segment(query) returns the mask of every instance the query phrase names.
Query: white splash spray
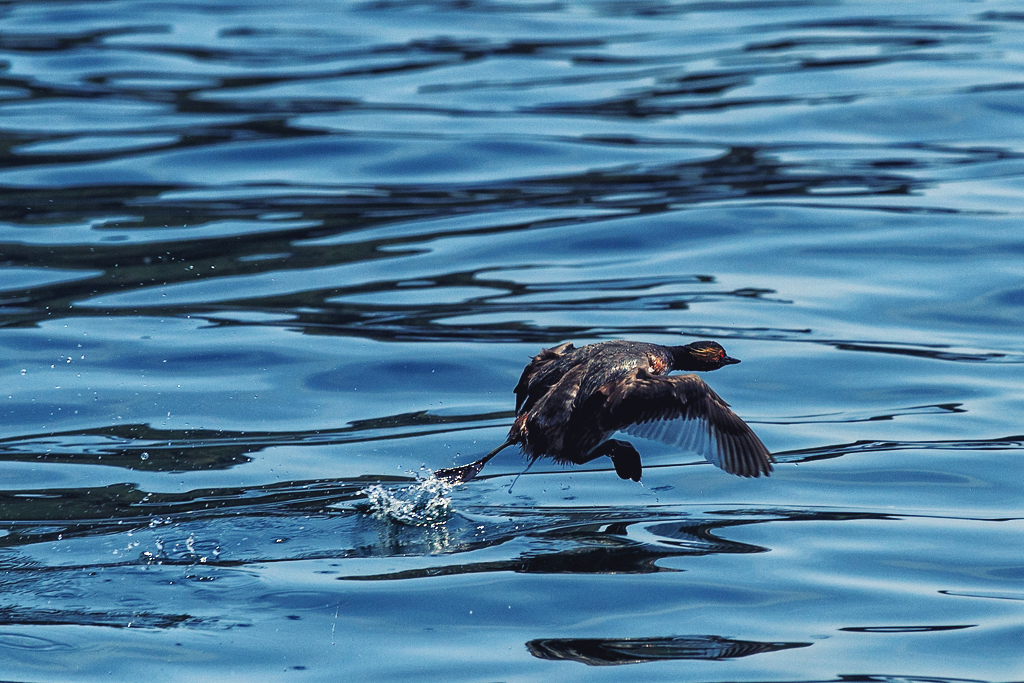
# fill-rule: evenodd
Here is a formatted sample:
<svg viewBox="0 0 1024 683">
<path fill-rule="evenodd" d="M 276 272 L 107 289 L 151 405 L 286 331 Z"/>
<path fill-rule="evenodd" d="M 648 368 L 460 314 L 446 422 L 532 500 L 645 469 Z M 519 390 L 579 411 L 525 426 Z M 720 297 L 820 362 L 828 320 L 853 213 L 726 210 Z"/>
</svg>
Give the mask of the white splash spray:
<svg viewBox="0 0 1024 683">
<path fill-rule="evenodd" d="M 425 470 L 425 476 L 414 484 L 398 489 L 389 489 L 379 485 L 373 485 L 363 489 L 362 493 L 366 495 L 370 509 L 375 516 L 412 526 L 430 526 L 446 520 L 453 511 L 452 502 L 449 495 L 454 487 L 452 483 L 432 476 L 432 472 Z"/>
</svg>

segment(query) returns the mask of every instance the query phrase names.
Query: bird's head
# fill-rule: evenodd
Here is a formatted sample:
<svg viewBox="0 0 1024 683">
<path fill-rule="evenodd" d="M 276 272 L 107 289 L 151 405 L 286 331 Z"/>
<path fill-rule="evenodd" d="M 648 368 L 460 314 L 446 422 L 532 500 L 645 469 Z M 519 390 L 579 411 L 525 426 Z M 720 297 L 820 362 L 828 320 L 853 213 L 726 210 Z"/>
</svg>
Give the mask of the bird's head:
<svg viewBox="0 0 1024 683">
<path fill-rule="evenodd" d="M 703 371 L 713 371 L 726 365 L 739 363 L 741 361 L 728 356 L 722 346 L 714 341 L 699 341 L 683 346 L 673 347 L 674 369 L 680 370 Z"/>
</svg>

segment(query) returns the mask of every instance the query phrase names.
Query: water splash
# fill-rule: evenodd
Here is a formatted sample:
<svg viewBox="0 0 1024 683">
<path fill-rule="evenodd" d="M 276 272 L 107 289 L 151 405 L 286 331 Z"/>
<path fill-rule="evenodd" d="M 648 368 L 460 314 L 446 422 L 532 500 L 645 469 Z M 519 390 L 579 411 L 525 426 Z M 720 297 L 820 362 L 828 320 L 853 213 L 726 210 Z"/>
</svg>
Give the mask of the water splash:
<svg viewBox="0 0 1024 683">
<path fill-rule="evenodd" d="M 377 484 L 365 488 L 361 492 L 366 495 L 369 509 L 374 516 L 412 526 L 429 526 L 443 522 L 451 515 L 453 508 L 450 493 L 454 487 L 452 483 L 432 476 L 432 472 L 426 469 L 424 478 L 409 486 L 397 489 L 389 489 Z"/>
</svg>

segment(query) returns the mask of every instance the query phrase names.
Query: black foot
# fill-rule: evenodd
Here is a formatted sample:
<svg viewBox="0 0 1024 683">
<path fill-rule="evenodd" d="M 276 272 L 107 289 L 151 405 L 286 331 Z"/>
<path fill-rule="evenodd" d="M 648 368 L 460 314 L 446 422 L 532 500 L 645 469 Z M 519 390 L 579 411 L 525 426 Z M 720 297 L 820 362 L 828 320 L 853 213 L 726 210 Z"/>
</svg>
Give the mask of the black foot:
<svg viewBox="0 0 1024 683">
<path fill-rule="evenodd" d="M 606 455 L 611 458 L 616 472 L 620 478 L 640 482 L 642 475 L 642 463 L 638 452 L 629 442 L 612 439 L 600 444 L 588 454 L 588 458 L 598 457 L 602 455 Z"/>
<path fill-rule="evenodd" d="M 455 484 L 465 482 L 470 480 L 477 476 L 487 462 L 485 458 L 469 464 L 451 468 L 446 468 L 440 469 L 434 472 L 434 477 L 448 481 Z"/>
<path fill-rule="evenodd" d="M 505 448 L 512 445 L 513 441 L 510 439 L 478 460 L 466 465 L 450 468 L 442 468 L 434 473 L 435 478 L 443 479 L 453 483 L 462 483 L 470 480 L 477 476 L 477 475 L 489 461 Z"/>
<path fill-rule="evenodd" d="M 636 482 L 640 481 L 642 477 L 642 465 L 638 454 L 636 452 L 619 456 L 612 457 L 613 464 L 619 477 L 623 479 L 630 479 Z"/>
</svg>

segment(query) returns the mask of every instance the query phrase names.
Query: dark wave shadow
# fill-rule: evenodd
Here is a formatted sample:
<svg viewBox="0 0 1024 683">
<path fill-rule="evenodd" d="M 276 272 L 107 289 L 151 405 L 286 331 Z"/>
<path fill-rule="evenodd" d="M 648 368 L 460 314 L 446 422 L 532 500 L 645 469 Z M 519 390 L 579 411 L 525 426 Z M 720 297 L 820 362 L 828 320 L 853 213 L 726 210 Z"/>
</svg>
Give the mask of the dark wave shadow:
<svg viewBox="0 0 1024 683">
<path fill-rule="evenodd" d="M 947 677 L 924 674 L 865 674 L 841 674 L 832 679 L 821 679 L 791 678 L 783 679 L 788 683 L 998 683 L 990 680 L 955 677 Z M 762 679 L 728 679 L 728 683 L 757 683 Z"/>
<path fill-rule="evenodd" d="M 169 37 L 175 30 L 167 15 L 140 10 L 101 30 L 87 22 L 43 23 L 47 32 L 7 32 L 0 41 L 0 53 L 44 55 L 70 66 L 58 79 L 45 70 L 4 72 L 5 105 L 55 103 L 140 107 L 137 124 L 125 130 L 79 120 L 76 127 L 36 125 L 8 130 L 0 159 L 3 169 L 59 169 L 0 193 L 0 218 L 27 236 L 1 245 L 5 265 L 101 273 L 75 281 L 9 290 L 0 300 L 0 326 L 31 326 L 63 316 L 204 315 L 217 324 L 230 324 L 228 312 L 280 314 L 302 332 L 419 340 L 466 339 L 544 342 L 574 334 L 603 333 L 599 328 L 528 329 L 529 312 L 552 310 L 645 310 L 686 307 L 700 296 L 725 300 L 742 295 L 782 303 L 756 282 L 742 289 L 665 295 L 612 292 L 583 301 L 553 297 L 546 305 L 510 306 L 515 291 L 496 284 L 495 295 L 454 307 L 357 306 L 337 301 L 348 294 L 392 291 L 403 282 L 363 283 L 251 297 L 240 282 L 234 301 L 208 301 L 202 293 L 182 303 L 93 304 L 104 297 L 150 295 L 159 287 L 215 282 L 273 273 L 400 257 L 421 252 L 440 231 L 419 225 L 394 238 L 358 238 L 361 231 L 450 217 L 485 216 L 476 229 L 445 233 L 466 236 L 532 231 L 565 224 L 585 229 L 611 217 L 673 212 L 723 201 L 778 202 L 889 211 L 953 211 L 945 207 L 901 206 L 893 200 L 924 194 L 950 168 L 969 175 L 975 167 L 1021 157 L 1011 146 L 910 142 L 897 135 L 879 143 L 805 142 L 718 145 L 729 135 L 711 135 L 712 143 L 650 134 L 642 127 L 617 126 L 608 134 L 576 134 L 571 124 L 551 134 L 527 135 L 542 145 L 572 144 L 582 151 L 671 147 L 703 157 L 691 163 L 597 161 L 583 171 L 510 175 L 476 182 L 402 182 L 402 174 L 313 177 L 264 185 L 227 163 L 239 175 L 204 185 L 187 171 L 158 182 L 118 180 L 94 186 L 88 163 L 121 161 L 164 166 L 166 156 L 187 169 L 189 160 L 245 154 L 247 144 L 311 142 L 293 155 L 301 166 L 318 144 L 430 141 L 475 143 L 505 129 L 460 131 L 459 116 L 524 123 L 540 115 L 603 117 L 629 122 L 755 107 L 767 113 L 795 105 L 814 108 L 896 98 L 907 93 L 884 77 L 864 77 L 851 91 L 811 90 L 780 83 L 773 92 L 763 80 L 834 74 L 875 67 L 897 68 L 981 59 L 1001 31 L 1015 29 L 1015 13 L 989 12 L 963 16 L 963 21 L 831 16 L 823 21 L 761 20 L 756 10 L 781 7 L 776 3 L 686 3 L 609 0 L 587 6 L 594 16 L 654 19 L 697 11 L 742 16 L 739 36 L 697 49 L 648 49 L 655 32 L 604 32 L 593 27 L 546 37 L 510 37 L 473 30 L 400 39 L 316 24 L 278 25 L 255 18 L 211 36 Z M 573 6 L 562 3 L 515 3 L 382 0 L 342 9 L 355 26 L 394 13 L 436 12 L 475 23 L 533 14 L 575 29 Z M 446 118 L 452 124 L 435 132 L 361 132 L 307 120 L 310 113 L 388 117 L 421 114 Z M 408 92 L 378 102 L 357 94 L 325 95 L 321 82 L 390 77 L 397 73 L 423 76 Z M 89 243 L 33 244 L 32 228 L 88 224 Z M 508 325 L 440 325 L 439 319 L 469 314 L 519 311 L 524 314 Z M 102 150 L 59 146 L 62 140 L 91 137 L 170 139 Z M 1016 81 L 964 85 L 957 79 L 935 88 L 945 94 L 1020 89 Z M 557 219 L 527 218 L 504 224 L 497 214 L 524 209 L 561 210 Z M 482 62 L 514 58 L 527 68 L 481 76 L 473 70 Z M 919 349 L 880 341 L 860 350 L 917 354 Z M 432 273 L 430 287 L 482 273 Z M 566 89 L 590 82 L 603 84 L 572 99 Z M 235 220 L 249 227 L 229 236 L 216 226 Z M 353 235 L 345 244 L 305 244 L 308 240 Z M 986 360 L 997 355 L 950 353 L 948 360 Z M 495 91 L 490 106 L 460 92 Z M 796 0 L 782 5 L 812 9 L 824 3 Z M 108 51 L 109 62 L 94 64 L 95 51 Z M 557 93 L 520 100 L 522 91 Z M 182 59 L 204 67 L 168 67 Z M 743 94 L 750 85 L 766 94 Z"/>
<path fill-rule="evenodd" d="M 0 461 L 71 464 L 98 464 L 135 471 L 178 472 L 228 469 L 251 462 L 253 455 L 273 446 L 320 446 L 371 442 L 474 430 L 505 423 L 514 413 L 510 411 L 460 415 L 419 411 L 351 421 L 344 428 L 271 432 L 191 429 L 159 429 L 146 424 L 133 424 L 11 437 L 0 439 Z"/>
<path fill-rule="evenodd" d="M 1019 592 L 1015 593 L 1011 592 L 987 591 L 961 591 L 944 589 L 938 591 L 940 594 L 959 597 L 1001 600 L 1020 601 L 1024 601 L 1024 592 Z"/>
<path fill-rule="evenodd" d="M 323 446 L 377 442 L 506 427 L 514 412 L 510 409 L 505 411 L 461 414 L 417 411 L 352 421 L 341 428 L 274 432 L 156 428 L 146 424 L 133 424 L 0 438 L 0 461 L 75 465 L 90 464 L 136 471 L 175 473 L 230 469 L 251 462 L 255 455 L 266 449 L 281 446 Z M 805 463 L 860 453 L 905 450 L 1018 450 L 1024 447 L 1024 434 L 986 439 L 893 441 L 889 440 L 867 440 L 774 452 L 779 463 Z M 753 424 L 795 425 L 813 423 L 845 423 L 883 421 L 930 413 L 958 413 L 966 411 L 959 402 L 905 407 L 883 411 L 870 410 L 753 420 Z M 29 498 L 64 494 L 45 491 L 31 492 L 13 492 Z"/>
<path fill-rule="evenodd" d="M 274 208 L 313 224 L 227 236 L 181 236 L 166 242 L 130 244 L 50 245 L 4 244 L 4 258 L 12 265 L 101 273 L 93 277 L 4 292 L 0 300 L 0 327 L 31 327 L 56 316 L 99 317 L 143 315 L 205 319 L 211 325 L 284 327 L 312 335 L 351 336 L 386 341 L 470 341 L 550 345 L 574 338 L 641 337 L 668 332 L 694 336 L 814 343 L 856 353 L 879 353 L 952 362 L 1023 363 L 1024 354 L 997 350 L 952 348 L 944 345 L 903 343 L 893 340 L 818 339 L 811 330 L 775 327 L 622 324 L 611 327 L 598 324 L 549 324 L 541 326 L 526 322 L 535 314 L 568 313 L 581 320 L 610 311 L 684 310 L 695 303 L 741 301 L 751 305 L 789 305 L 770 288 L 747 287 L 735 289 L 716 287 L 716 276 L 698 273 L 669 276 L 523 283 L 516 270 L 486 269 L 439 272 L 412 282 L 400 279 L 346 283 L 276 295 L 245 295 L 247 279 L 279 271 L 320 268 L 414 255 L 436 238 L 475 237 L 543 229 L 571 223 L 586 229 L 609 216 L 565 218 L 457 229 L 416 224 L 417 218 L 435 218 L 438 205 L 459 214 L 498 211 L 524 205 L 525 200 L 482 190 L 479 206 L 472 199 L 473 191 L 452 191 L 450 203 L 396 189 L 376 196 L 348 197 L 327 208 L 320 200 L 281 199 Z M 266 202 L 180 202 L 142 198 L 120 209 L 137 216 L 130 229 L 139 233 L 167 224 L 167 213 L 187 212 L 197 226 L 224 220 L 265 221 Z M 232 282 L 238 298 L 211 303 L 198 292 L 189 300 L 171 304 L 155 303 L 164 287 Z M 53 210 L 62 217 L 88 214 L 92 203 L 101 211 L 115 210 L 119 201 L 110 197 L 113 207 L 72 192 L 67 205 Z M 374 236 L 373 228 L 390 224 L 378 215 L 394 202 L 411 207 L 398 234 Z M 604 189 L 612 194 L 651 193 L 624 181 Z M 424 303 L 386 304 L 389 295 L 419 293 Z M 478 294 L 453 303 L 446 292 L 462 289 Z M 354 236 L 338 244 L 303 244 L 350 233 Z M 628 212 L 671 210 L 629 205 L 629 200 L 616 206 Z M 595 192 L 580 188 L 582 203 L 592 203 Z M 528 205 L 546 204 L 531 187 Z M 128 297 L 131 305 L 103 301 L 107 296 Z M 558 186 L 554 205 L 562 205 L 565 187 Z M 497 318 L 500 322 L 480 322 L 482 315 Z M 40 197 L 22 196 L 21 201 L 43 201 Z"/>
<path fill-rule="evenodd" d="M 451 512 L 426 525 L 411 526 L 377 514 L 369 503 L 367 486 L 406 489 L 421 481 L 413 477 L 365 477 L 344 479 L 288 482 L 261 486 L 199 489 L 178 493 L 144 492 L 132 484 L 0 493 L 0 519 L 6 534 L 0 538 L 0 587 L 28 590 L 38 582 L 56 583 L 63 572 L 102 567 L 145 565 L 181 566 L 210 569 L 314 559 L 348 560 L 397 557 L 406 558 L 389 571 L 379 571 L 380 564 L 335 564 L 334 578 L 344 581 L 400 581 L 408 579 L 490 573 L 608 575 L 686 571 L 673 558 L 768 552 L 768 547 L 729 539 L 729 528 L 765 524 L 903 519 L 906 515 L 847 510 L 760 508 L 705 510 L 695 514 L 686 507 L 559 507 L 473 506 L 458 496 L 449 501 Z M 102 536 L 112 537 L 109 543 L 76 544 L 79 540 Z M 52 553 L 57 546 L 80 548 L 74 556 Z"/>
<path fill-rule="evenodd" d="M 899 417 L 926 414 L 961 413 L 967 412 L 962 403 L 944 403 L 900 408 L 880 413 L 876 410 L 846 411 L 835 413 L 824 413 L 767 420 L 748 420 L 749 422 L 761 424 L 780 424 L 784 425 L 830 423 L 848 423 L 882 421 L 890 421 Z"/>
<path fill-rule="evenodd" d="M 680 517 L 678 512 L 671 511 L 582 508 L 568 511 L 560 509 L 520 509 L 502 506 L 500 514 L 513 520 L 506 524 L 483 524 L 487 538 L 465 538 L 463 531 L 477 532 L 480 523 L 474 509 L 464 530 L 450 521 L 446 524 L 450 533 L 446 553 L 453 561 L 449 563 L 432 562 L 427 566 L 381 573 L 338 576 L 340 580 L 370 581 L 393 580 L 498 572 L 533 574 L 643 574 L 684 571 L 659 564 L 663 559 L 727 553 L 744 554 L 768 552 L 770 548 L 723 538 L 721 532 L 730 528 L 755 524 L 812 521 L 850 521 L 870 519 L 895 519 L 892 515 L 858 512 L 770 509 L 713 511 L 713 516 Z M 531 550 L 498 560 L 474 560 L 468 553 L 472 550 L 498 546 L 515 539 L 530 541 Z M 429 532 L 411 530 L 420 535 Z"/>
<path fill-rule="evenodd" d="M 906 450 L 999 450 L 1024 450 L 1024 435 L 1011 436 L 989 439 L 965 440 L 896 441 L 877 441 L 867 440 L 844 444 L 782 451 L 772 454 L 778 463 L 799 463 L 830 459 L 858 453 Z"/>
<path fill-rule="evenodd" d="M 822 341 L 822 343 L 833 347 L 839 350 L 890 354 L 926 358 L 937 360 L 963 362 L 989 362 L 1020 363 L 1024 362 L 1024 355 L 1012 353 L 994 352 L 980 352 L 974 353 L 963 351 L 951 351 L 942 346 L 934 347 L 905 345 L 880 342 L 875 343 L 859 342 Z"/>
<path fill-rule="evenodd" d="M 62 315 L 87 316 L 137 315 L 206 317 L 214 324 L 278 325 L 311 333 L 412 340 L 463 339 L 544 343 L 574 335 L 598 336 L 606 331 L 596 327 L 558 327 L 537 330 L 520 322 L 532 313 L 556 310 L 681 310 L 693 303 L 740 298 L 767 304 L 787 304 L 770 289 L 753 286 L 736 289 L 714 288 L 714 277 L 700 272 L 673 277 L 524 284 L 496 270 L 438 272 L 413 284 L 402 280 L 352 283 L 268 296 L 245 294 L 245 279 L 282 270 L 296 271 L 403 257 L 419 253 L 439 238 L 492 236 L 571 225 L 584 229 L 621 216 L 677 211 L 679 207 L 735 199 L 812 197 L 822 202 L 830 193 L 850 197 L 850 187 L 862 188 L 862 195 L 910 194 L 931 182 L 889 167 L 823 168 L 808 160 L 803 168 L 781 160 L 781 149 L 743 147 L 697 162 L 638 168 L 621 168 L 481 185 L 345 187 L 326 196 L 299 188 L 284 193 L 269 187 L 253 198 L 227 187 L 214 199 L 188 196 L 192 188 L 169 186 L 90 187 L 52 190 L 12 189 L 0 196 L 0 219 L 25 227 L 88 222 L 97 214 L 122 216 L 92 228 L 97 234 L 110 233 L 113 241 L 100 238 L 85 244 L 33 244 L 29 241 L 2 245 L 7 264 L 100 274 L 74 280 L 4 292 L 0 305 L 0 326 L 32 326 Z M 455 304 L 395 305 L 345 302 L 346 297 L 407 291 L 412 284 L 422 290 L 467 286 L 493 292 Z M 199 292 L 189 301 L 166 304 L 157 293 L 169 287 L 237 281 L 237 299 L 205 302 Z M 924 347 L 841 340 L 821 340 L 841 348 L 894 353 L 929 353 Z M 807 338 L 807 330 L 735 329 L 732 334 L 752 338 Z M 448 319 L 485 313 L 504 313 L 515 320 L 499 324 L 451 324 Z M 992 151 L 960 149 L 942 150 L 963 165 L 990 162 Z M 445 217 L 495 216 L 472 227 L 455 228 L 422 222 Z M 526 208 L 562 211 L 559 217 L 514 220 L 501 215 Z M 981 361 L 999 354 L 977 357 L 935 349 L 931 357 Z M 220 234 L 219 224 L 242 221 L 252 227 L 237 234 Z M 689 285 L 692 291 L 659 292 L 657 288 Z M 609 140 L 590 144 L 634 145 L 637 141 Z M 94 303 L 115 296 L 131 304 Z M 607 332 L 613 334 L 644 332 L 638 327 Z M 260 314 L 257 319 L 237 320 L 238 313 Z M 189 226 L 163 238 L 166 227 Z M 374 232 L 388 226 L 390 234 Z"/>
<path fill-rule="evenodd" d="M 365 499 L 363 491 L 367 486 L 405 484 L 416 480 L 412 477 L 376 476 L 361 478 L 276 483 L 249 487 L 227 487 L 212 489 L 197 489 L 181 493 L 146 492 L 129 483 L 83 488 L 0 491 L 0 519 L 9 533 L 0 538 L 0 548 L 100 535 L 117 534 L 150 526 L 156 519 L 161 524 L 180 524 L 244 516 L 250 519 L 270 516 L 299 518 L 303 515 L 328 514 L 331 506 Z"/>
<path fill-rule="evenodd" d="M 79 626 L 102 627 L 120 629 L 167 629 L 179 627 L 195 627 L 216 622 L 186 614 L 163 614 L 145 611 L 124 611 L 108 610 L 101 612 L 70 609 L 64 610 L 6 606 L 1 606 L 0 611 L 0 626 Z"/>
<path fill-rule="evenodd" d="M 7 550 L 92 537 L 124 535 L 146 543 L 133 553 L 84 557 L 73 566 L 140 564 L 229 566 L 304 558 L 355 558 L 444 555 L 454 561 L 382 574 L 338 576 L 345 580 L 395 580 L 431 576 L 497 572 L 541 574 L 600 574 L 678 571 L 658 566 L 658 560 L 671 557 L 731 553 L 761 553 L 767 548 L 721 537 L 721 529 L 787 518 L 758 512 L 751 516 L 728 514 L 712 518 L 636 509 L 509 509 L 459 511 L 432 524 L 415 527 L 377 516 L 367 502 L 367 487 L 405 488 L 418 483 L 415 477 L 384 476 L 280 483 L 260 486 L 199 489 L 178 493 L 146 492 L 131 484 L 82 488 L 0 492 L 0 519 L 6 532 L 0 539 L 0 549 Z M 499 559 L 476 560 L 471 552 L 527 538 L 532 549 Z M 256 533 L 243 553 L 222 554 L 214 548 L 246 535 L 259 526 L 268 528 L 266 541 L 260 542 Z M 200 551 L 191 534 L 220 540 Z M 281 546 L 274 538 L 295 536 L 299 543 Z M 0 563 L 11 570 L 13 556 L 7 554 Z"/>
<path fill-rule="evenodd" d="M 839 629 L 840 631 L 864 633 L 878 633 L 882 634 L 897 633 L 911 633 L 934 632 L 958 630 L 977 627 L 977 624 L 960 624 L 958 625 L 924 625 L 902 626 L 882 626 L 860 627 L 844 627 Z"/>
<path fill-rule="evenodd" d="M 588 639 L 558 638 L 529 640 L 525 645 L 531 654 L 539 659 L 576 661 L 591 666 L 608 666 L 670 660 L 726 660 L 788 649 L 808 647 L 813 643 L 805 642 L 766 642 L 731 639 L 713 635 L 697 635 L 693 636 L 675 636 L 656 638 Z"/>
</svg>

